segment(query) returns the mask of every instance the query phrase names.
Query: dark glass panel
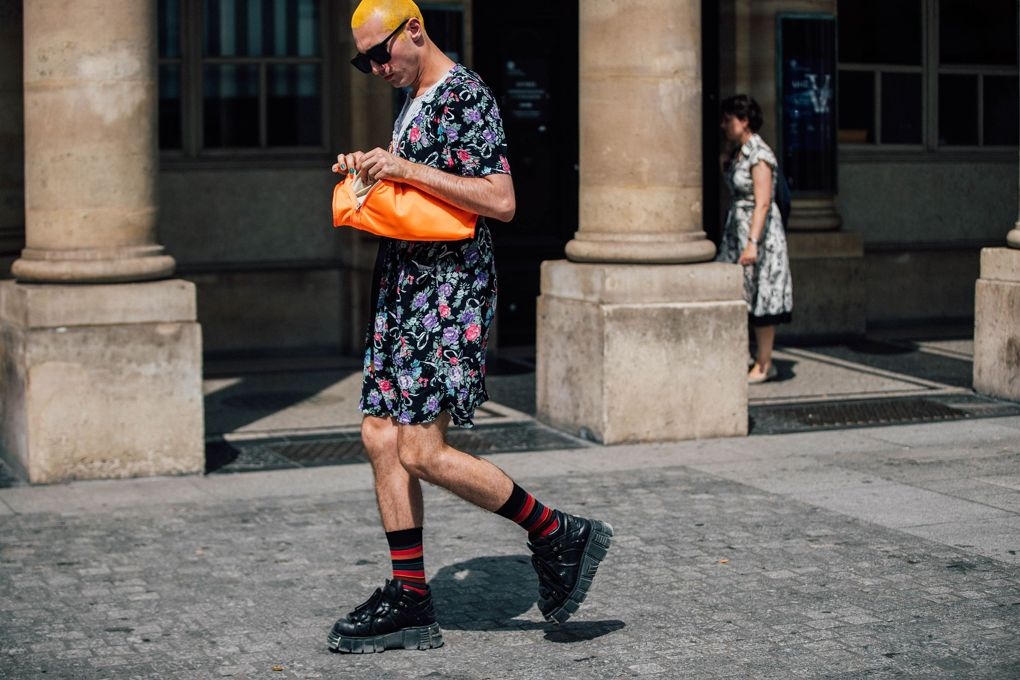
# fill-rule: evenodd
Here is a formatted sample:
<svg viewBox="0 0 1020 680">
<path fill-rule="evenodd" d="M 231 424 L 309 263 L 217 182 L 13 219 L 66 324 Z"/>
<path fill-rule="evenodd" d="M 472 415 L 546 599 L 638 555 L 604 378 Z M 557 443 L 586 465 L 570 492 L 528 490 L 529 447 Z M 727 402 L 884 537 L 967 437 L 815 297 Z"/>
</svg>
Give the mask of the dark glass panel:
<svg viewBox="0 0 1020 680">
<path fill-rule="evenodd" d="M 322 146 L 321 68 L 316 64 L 295 65 L 272 65 L 268 67 L 267 132 L 269 146 Z"/>
<path fill-rule="evenodd" d="M 463 61 L 463 10 L 458 8 L 444 9 L 428 9 L 422 8 L 422 15 L 428 35 L 443 52 L 453 60 L 458 62 Z"/>
<path fill-rule="evenodd" d="M 204 144 L 205 148 L 242 147 L 259 147 L 259 135 L 258 67 L 253 65 L 207 65 L 203 68 Z"/>
<path fill-rule="evenodd" d="M 923 113 L 922 90 L 922 74 L 902 73 L 882 73 L 881 78 L 881 144 L 921 144 L 923 140 L 922 127 Z"/>
<path fill-rule="evenodd" d="M 1017 76 L 985 76 L 984 81 L 984 145 L 1017 145 L 1020 137 L 1020 81 Z"/>
<path fill-rule="evenodd" d="M 839 78 L 839 143 L 875 143 L 875 138 L 874 120 L 875 122 L 874 72 L 840 71 Z"/>
<path fill-rule="evenodd" d="M 265 22 L 273 28 L 272 36 L 267 39 L 267 53 L 277 56 L 294 56 L 305 57 L 320 55 L 319 26 L 319 0 L 275 0 L 271 3 L 267 0 L 266 7 L 272 6 L 272 20 Z"/>
<path fill-rule="evenodd" d="M 157 31 L 158 35 L 158 54 L 160 58 L 179 58 L 181 54 L 180 45 L 180 0 L 159 0 L 158 7 Z"/>
<path fill-rule="evenodd" d="M 207 0 L 204 7 L 204 55 L 216 57 L 244 56 L 248 57 L 271 56 L 316 56 L 320 54 L 319 26 L 319 0 Z"/>
<path fill-rule="evenodd" d="M 964 145 L 978 145 L 978 75 L 948 75 L 939 75 L 939 146 Z"/>
<path fill-rule="evenodd" d="M 181 68 L 179 64 L 160 64 L 158 70 L 158 89 L 159 93 L 158 110 L 158 136 L 160 149 L 182 149 L 182 115 L 181 84 L 180 80 Z"/>
<path fill-rule="evenodd" d="M 939 7 L 939 42 L 940 64 L 974 64 L 1017 65 L 1017 0 L 941 0 Z"/>
<path fill-rule="evenodd" d="M 922 54 L 922 0 L 838 0 L 839 41 L 839 61 L 846 63 L 864 63 L 920 65 Z"/>
</svg>

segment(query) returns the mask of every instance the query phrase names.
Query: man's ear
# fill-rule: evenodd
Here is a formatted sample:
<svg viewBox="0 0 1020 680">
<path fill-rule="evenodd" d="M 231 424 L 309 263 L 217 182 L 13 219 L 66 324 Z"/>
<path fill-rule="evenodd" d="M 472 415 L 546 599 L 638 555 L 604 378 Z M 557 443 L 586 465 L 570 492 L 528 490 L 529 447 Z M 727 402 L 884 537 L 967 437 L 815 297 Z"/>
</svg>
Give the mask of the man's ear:
<svg viewBox="0 0 1020 680">
<path fill-rule="evenodd" d="M 414 17 L 412 17 L 408 22 L 407 27 L 410 37 L 415 44 L 420 45 L 424 39 L 425 35 L 425 30 L 420 20 Z"/>
</svg>

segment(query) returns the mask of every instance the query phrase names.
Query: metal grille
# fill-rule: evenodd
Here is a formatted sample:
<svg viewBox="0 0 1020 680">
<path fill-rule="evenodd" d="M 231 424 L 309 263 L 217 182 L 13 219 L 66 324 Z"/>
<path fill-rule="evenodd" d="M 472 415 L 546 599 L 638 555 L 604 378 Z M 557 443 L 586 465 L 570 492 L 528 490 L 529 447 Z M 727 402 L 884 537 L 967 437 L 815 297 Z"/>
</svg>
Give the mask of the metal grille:
<svg viewBox="0 0 1020 680">
<path fill-rule="evenodd" d="M 965 412 L 942 404 L 924 399 L 903 399 L 895 400 L 818 404 L 790 407 L 788 415 L 804 425 L 823 427 L 832 427 L 874 425 L 954 419 L 965 417 Z"/>
<path fill-rule="evenodd" d="M 749 409 L 751 420 L 751 434 L 776 434 L 808 430 L 889 425 L 952 420 L 984 415 L 1006 415 L 992 412 L 982 414 L 978 411 L 984 404 L 970 404 L 975 399 L 962 396 L 938 399 L 917 397 L 875 400 L 756 406 Z"/>
<path fill-rule="evenodd" d="M 300 464 L 322 464 L 342 462 L 359 462 L 364 460 L 364 448 L 359 440 L 340 441 L 334 440 L 314 440 L 310 441 L 273 447 L 275 452 L 288 459 Z"/>
<path fill-rule="evenodd" d="M 262 469 L 276 469 L 288 467 L 312 467 L 322 465 L 365 462 L 364 449 L 357 431 L 297 439 L 258 440 L 246 442 L 211 442 L 206 446 L 207 471 L 234 472 Z M 450 444 L 456 448 L 476 454 L 486 454 L 515 451 L 534 451 L 576 448 L 591 445 L 574 438 L 531 423 L 516 423 L 511 425 L 481 427 L 471 430 L 450 430 L 448 437 Z"/>
</svg>

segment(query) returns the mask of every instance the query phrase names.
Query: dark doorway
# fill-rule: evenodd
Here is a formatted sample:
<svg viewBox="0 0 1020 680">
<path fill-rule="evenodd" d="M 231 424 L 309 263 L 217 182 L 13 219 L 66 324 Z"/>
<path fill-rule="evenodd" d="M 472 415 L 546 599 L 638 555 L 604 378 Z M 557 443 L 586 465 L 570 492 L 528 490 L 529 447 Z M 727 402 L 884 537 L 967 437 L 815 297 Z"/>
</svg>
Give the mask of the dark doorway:
<svg viewBox="0 0 1020 680">
<path fill-rule="evenodd" d="M 536 305 L 541 261 L 564 258 L 564 247 L 578 227 L 578 0 L 558 0 L 554 2 L 521 1 L 512 3 L 476 2 L 473 8 L 474 68 L 490 86 L 499 101 L 508 141 L 511 167 L 517 196 L 517 217 L 509 224 L 492 223 L 499 280 L 497 327 L 499 346 L 535 344 Z"/>
</svg>

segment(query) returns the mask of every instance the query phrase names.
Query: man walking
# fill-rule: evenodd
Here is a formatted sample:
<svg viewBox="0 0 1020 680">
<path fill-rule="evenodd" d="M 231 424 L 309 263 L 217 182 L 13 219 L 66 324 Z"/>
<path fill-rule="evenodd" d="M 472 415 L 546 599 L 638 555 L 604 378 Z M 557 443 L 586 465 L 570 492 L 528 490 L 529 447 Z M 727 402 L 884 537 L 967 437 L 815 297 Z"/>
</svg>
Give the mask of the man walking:
<svg viewBox="0 0 1020 680">
<path fill-rule="evenodd" d="M 362 0 L 350 21 L 358 53 L 352 65 L 409 92 L 388 148 L 339 155 L 333 172 L 358 174 L 366 182 L 383 179 L 407 184 L 479 216 L 474 237 L 460 241 L 416 242 L 382 239 L 374 272 L 378 289 L 366 346 L 362 400 L 362 439 L 374 473 L 376 497 L 392 560 L 393 578 L 333 627 L 328 640 L 332 650 L 355 653 L 440 647 L 443 642 L 424 568 L 422 480 L 444 488 L 470 502 L 508 518 L 526 530 L 539 582 L 539 609 L 548 621 L 564 623 L 584 600 L 598 566 L 610 546 L 613 529 L 608 523 L 573 516 L 542 504 L 492 463 L 452 448 L 445 439 L 449 425 L 470 427 L 476 407 L 487 399 L 484 380 L 487 335 L 496 307 L 496 278 L 491 239 L 485 218 L 509 222 L 517 209 L 502 123 L 492 93 L 476 74 L 449 59 L 428 37 L 419 8 L 410 0 Z"/>
</svg>

